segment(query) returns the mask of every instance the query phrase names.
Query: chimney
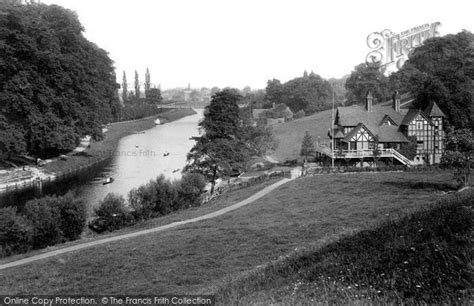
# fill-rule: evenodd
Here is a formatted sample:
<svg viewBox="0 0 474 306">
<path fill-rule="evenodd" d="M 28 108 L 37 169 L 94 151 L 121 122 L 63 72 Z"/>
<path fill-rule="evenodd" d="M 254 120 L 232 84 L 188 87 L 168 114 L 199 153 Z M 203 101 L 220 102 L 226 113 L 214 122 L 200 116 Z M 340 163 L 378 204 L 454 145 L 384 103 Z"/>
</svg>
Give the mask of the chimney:
<svg viewBox="0 0 474 306">
<path fill-rule="evenodd" d="M 368 91 L 366 98 L 366 108 L 367 112 L 372 112 L 372 107 L 373 97 L 370 91 Z"/>
<path fill-rule="evenodd" d="M 393 102 L 392 105 L 393 109 L 397 112 L 400 112 L 400 96 L 398 91 L 395 91 L 392 97 Z"/>
</svg>

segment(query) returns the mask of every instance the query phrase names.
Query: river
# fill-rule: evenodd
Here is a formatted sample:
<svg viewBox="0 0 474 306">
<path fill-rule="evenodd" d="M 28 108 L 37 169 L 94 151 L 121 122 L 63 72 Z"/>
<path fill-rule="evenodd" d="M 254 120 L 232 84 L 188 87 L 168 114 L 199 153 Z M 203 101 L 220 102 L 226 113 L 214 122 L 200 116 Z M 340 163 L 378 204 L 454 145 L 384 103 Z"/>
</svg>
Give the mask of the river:
<svg viewBox="0 0 474 306">
<path fill-rule="evenodd" d="M 170 179 L 179 179 L 181 175 L 181 170 L 185 166 L 187 154 L 195 143 L 189 138 L 199 135 L 198 122 L 203 116 L 203 109 L 196 109 L 197 114 L 185 117 L 163 125 L 158 125 L 151 129 L 147 130 L 142 134 L 135 134 L 124 137 L 120 141 L 111 163 L 89 181 L 77 188 L 76 193 L 79 197 L 85 200 L 89 207 L 93 207 L 109 193 L 121 194 L 126 198 L 130 190 L 148 182 L 161 174 Z M 104 185 L 103 183 L 106 177 L 115 178 L 112 183 Z"/>
</svg>

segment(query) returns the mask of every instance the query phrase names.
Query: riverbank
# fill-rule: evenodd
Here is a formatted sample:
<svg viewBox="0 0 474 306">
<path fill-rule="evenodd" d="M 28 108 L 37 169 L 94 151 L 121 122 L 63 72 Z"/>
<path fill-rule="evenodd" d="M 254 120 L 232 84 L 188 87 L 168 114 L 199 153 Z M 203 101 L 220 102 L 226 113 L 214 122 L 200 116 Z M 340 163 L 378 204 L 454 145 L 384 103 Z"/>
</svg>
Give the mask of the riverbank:
<svg viewBox="0 0 474 306">
<path fill-rule="evenodd" d="M 41 176 L 49 181 L 65 175 L 70 176 L 82 170 L 105 162 L 112 157 L 117 148 L 119 141 L 124 137 L 134 133 L 141 133 L 156 126 L 154 122 L 158 117 L 161 122 L 171 122 L 197 113 L 192 109 L 170 109 L 160 114 L 132 121 L 114 123 L 110 125 L 104 139 L 96 142 L 92 142 L 88 148 L 81 152 L 76 153 L 72 152 L 66 155 L 62 158 L 56 158 L 41 168 L 27 167 L 23 169 L 15 169 L 4 173 L 0 179 L 0 192 L 10 189 L 16 190 L 20 190 L 31 185 L 39 172 L 41 172 Z M 9 178 L 9 173 L 14 173 L 11 181 Z"/>
</svg>

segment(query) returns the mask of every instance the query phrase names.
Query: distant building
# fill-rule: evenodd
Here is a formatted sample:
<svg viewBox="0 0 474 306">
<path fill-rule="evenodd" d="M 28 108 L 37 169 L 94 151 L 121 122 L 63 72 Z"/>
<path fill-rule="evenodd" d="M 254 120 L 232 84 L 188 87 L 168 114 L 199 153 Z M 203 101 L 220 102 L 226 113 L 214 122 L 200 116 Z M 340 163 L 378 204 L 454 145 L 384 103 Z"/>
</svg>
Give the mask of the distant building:
<svg viewBox="0 0 474 306">
<path fill-rule="evenodd" d="M 410 165 L 419 164 L 434 164 L 439 163 L 444 149 L 443 144 L 444 140 L 443 121 L 445 116 L 436 103 L 432 102 L 426 110 L 412 109 L 400 109 L 400 97 L 397 92 L 393 96 L 391 106 L 372 105 L 373 98 L 369 91 L 366 100 L 365 107 L 361 106 L 338 107 L 335 116 L 334 127 L 334 133 L 330 130 L 329 135 L 330 139 L 334 134 L 335 146 L 334 158 L 349 161 L 353 159 L 359 160 L 370 164 L 372 158 L 378 158 L 396 160 L 401 163 Z M 410 142 L 409 138 L 416 138 L 416 155 L 412 161 L 398 152 L 402 145 Z"/>
</svg>

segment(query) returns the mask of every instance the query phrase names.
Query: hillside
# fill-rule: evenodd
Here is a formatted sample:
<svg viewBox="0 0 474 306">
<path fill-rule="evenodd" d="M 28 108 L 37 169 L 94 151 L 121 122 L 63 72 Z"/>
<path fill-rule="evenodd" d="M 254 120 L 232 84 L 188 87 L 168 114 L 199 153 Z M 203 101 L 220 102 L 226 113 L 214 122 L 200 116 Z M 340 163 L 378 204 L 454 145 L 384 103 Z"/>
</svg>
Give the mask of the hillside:
<svg viewBox="0 0 474 306">
<path fill-rule="evenodd" d="M 471 189 L 443 197 L 440 202 L 431 207 L 419 209 L 412 214 L 394 221 L 385 222 L 375 228 L 359 232 L 319 248 L 299 250 L 264 267 L 253 271 L 246 276 L 223 287 L 218 294 L 218 299 L 232 305 L 237 301 L 241 304 L 257 303 L 262 305 L 277 303 L 287 305 L 326 304 L 431 304 L 453 304 L 472 302 L 472 268 L 471 264 L 474 190 Z"/>
<path fill-rule="evenodd" d="M 345 235 L 363 230 L 384 220 L 397 217 L 418 208 L 428 206 L 445 191 L 451 189 L 451 172 L 437 172 L 381 173 L 364 173 L 356 175 L 330 175 L 299 178 L 282 186 L 272 193 L 246 206 L 216 218 L 182 226 L 173 230 L 164 231 L 65 254 L 25 265 L 0 271 L 0 294 L 40 293 L 44 294 L 75 293 L 79 294 L 170 293 L 176 294 L 213 293 L 221 286 L 224 279 L 241 274 L 286 255 L 298 248 L 319 246 Z M 188 212 L 184 211 L 184 215 L 175 214 L 172 219 L 179 220 L 185 219 Z M 199 214 L 201 208 L 208 212 L 212 207 L 205 206 L 193 210 L 193 214 Z M 219 207 L 228 206 L 229 200 L 211 204 Z"/>
<path fill-rule="evenodd" d="M 329 144 L 330 140 L 328 136 L 328 131 L 331 125 L 332 110 L 326 110 L 315 114 L 288 122 L 279 124 L 273 126 L 274 134 L 279 143 L 278 147 L 271 155 L 271 157 L 281 162 L 288 160 L 299 159 L 302 140 L 306 131 L 312 136 L 315 143 L 325 144 Z"/>
</svg>

